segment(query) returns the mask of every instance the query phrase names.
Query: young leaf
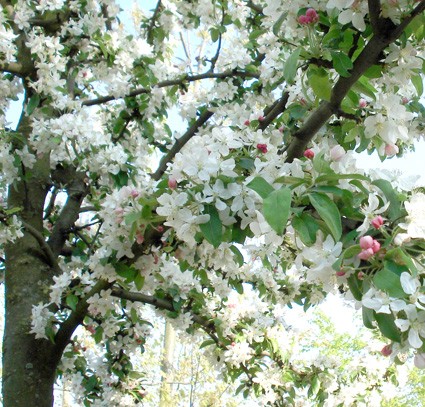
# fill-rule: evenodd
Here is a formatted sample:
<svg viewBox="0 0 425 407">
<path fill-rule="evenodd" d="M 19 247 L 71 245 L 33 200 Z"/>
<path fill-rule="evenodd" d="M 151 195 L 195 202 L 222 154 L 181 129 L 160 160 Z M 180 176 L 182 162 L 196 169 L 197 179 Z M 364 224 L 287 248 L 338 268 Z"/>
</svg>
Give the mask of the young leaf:
<svg viewBox="0 0 425 407">
<path fill-rule="evenodd" d="M 272 31 L 275 36 L 278 36 L 280 30 L 282 25 L 288 14 L 288 12 L 286 11 L 282 13 L 275 23 L 272 28 Z"/>
<path fill-rule="evenodd" d="M 350 72 L 348 71 L 353 68 L 353 64 L 351 60 L 348 56 L 341 52 L 331 52 L 332 60 L 334 69 L 338 72 L 338 74 L 344 77 L 346 77 L 350 76 Z"/>
<path fill-rule="evenodd" d="M 275 230 L 277 234 L 282 235 L 286 226 L 289 215 L 291 200 L 291 190 L 285 186 L 280 189 L 276 190 L 271 193 L 264 199 L 263 203 L 264 217 L 271 227 Z"/>
<path fill-rule="evenodd" d="M 378 313 L 375 312 L 374 315 L 381 333 L 386 337 L 392 340 L 392 341 L 400 343 L 401 339 L 400 333 L 394 321 L 394 317 L 390 314 Z"/>
<path fill-rule="evenodd" d="M 26 110 L 27 110 L 27 114 L 29 117 L 38 106 L 40 101 L 40 97 L 38 94 L 34 94 L 29 100 Z"/>
<path fill-rule="evenodd" d="M 295 77 L 297 71 L 297 67 L 299 56 L 300 56 L 301 48 L 298 48 L 289 56 L 284 65 L 283 70 L 283 75 L 285 79 L 288 83 L 292 83 Z"/>
<path fill-rule="evenodd" d="M 265 179 L 259 176 L 258 176 L 248 183 L 247 186 L 248 187 L 256 192 L 264 199 L 271 193 L 275 190 L 274 189 L 273 186 L 268 183 Z"/>
<path fill-rule="evenodd" d="M 311 203 L 328 227 L 335 241 L 339 241 L 341 237 L 342 233 L 341 215 L 336 205 L 327 195 L 319 193 L 312 193 L 309 195 Z"/>
<path fill-rule="evenodd" d="M 387 269 L 384 269 L 377 272 L 373 278 L 373 282 L 376 287 L 381 290 L 387 292 L 390 297 L 398 298 L 402 298 L 406 296 L 406 294 L 403 289 L 401 285 L 400 279 L 400 275 L 394 272 Z"/>
<path fill-rule="evenodd" d="M 199 225 L 202 232 L 206 240 L 210 243 L 216 248 L 221 244 L 222 240 L 222 225 L 217 209 L 212 205 L 207 205 L 204 210 L 204 214 L 209 214 L 210 218 L 208 222 Z"/>
</svg>

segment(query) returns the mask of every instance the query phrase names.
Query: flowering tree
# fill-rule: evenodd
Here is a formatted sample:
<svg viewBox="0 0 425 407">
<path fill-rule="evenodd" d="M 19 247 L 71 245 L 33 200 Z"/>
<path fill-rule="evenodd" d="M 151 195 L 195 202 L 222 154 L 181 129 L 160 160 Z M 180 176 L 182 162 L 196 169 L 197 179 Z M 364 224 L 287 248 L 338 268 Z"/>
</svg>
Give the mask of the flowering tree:
<svg viewBox="0 0 425 407">
<path fill-rule="evenodd" d="M 298 366 L 286 345 L 285 310 L 295 303 L 307 308 L 322 301 L 328 293 L 338 292 L 361 308 L 365 326 L 379 331 L 389 342 L 382 352 L 399 364 L 412 349 L 417 367 L 425 366 L 425 307 L 423 255 L 425 248 L 425 194 L 398 179 L 364 173 L 355 166 L 355 153 L 376 150 L 382 159 L 403 153 L 423 132 L 424 107 L 421 102 L 425 28 L 425 1 L 406 0 L 202 1 L 160 0 L 150 13 L 134 7 L 132 14 L 136 29 L 130 32 L 119 22 L 119 8 L 113 0 L 0 0 L 0 112 L 4 118 L 10 102 L 25 94 L 18 127 L 2 126 L 0 156 L 2 193 L 1 234 L 6 293 L 6 320 L 3 354 L 3 406 L 52 406 L 52 388 L 57 376 L 73 372 L 74 390 L 81 393 L 87 405 L 130 405 L 145 396 L 132 375 L 133 354 L 142 352 L 150 330 L 145 308 L 153 307 L 184 333 L 204 332 L 208 339 L 203 343 L 230 379 L 240 379 L 240 391 L 257 395 L 263 404 L 287 405 L 302 396 L 322 404 L 335 392 L 319 379 L 332 364 Z M 179 131 L 172 124 L 177 111 L 187 130 Z M 93 347 L 83 347 L 81 337 L 92 336 Z"/>
</svg>

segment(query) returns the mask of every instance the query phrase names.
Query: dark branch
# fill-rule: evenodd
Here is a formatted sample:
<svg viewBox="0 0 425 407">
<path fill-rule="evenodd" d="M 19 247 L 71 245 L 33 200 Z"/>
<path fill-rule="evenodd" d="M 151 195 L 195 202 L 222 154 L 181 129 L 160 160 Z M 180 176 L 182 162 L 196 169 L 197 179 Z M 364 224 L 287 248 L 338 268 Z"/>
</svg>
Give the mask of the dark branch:
<svg viewBox="0 0 425 407">
<path fill-rule="evenodd" d="M 55 336 L 56 352 L 58 358 L 60 358 L 64 349 L 70 341 L 72 335 L 75 330 L 82 322 L 87 314 L 87 312 L 89 305 L 88 300 L 96 294 L 111 287 L 112 283 L 108 282 L 104 280 L 99 280 L 95 285 L 84 298 L 80 300 L 76 306 L 75 311 L 72 312 L 66 320 L 66 321 L 62 323 L 58 331 Z"/>
<path fill-rule="evenodd" d="M 374 34 L 379 34 L 379 33 L 381 29 L 381 15 L 380 17 L 381 9 L 381 4 L 380 0 L 368 0 L 369 15 L 372 28 Z"/>
<path fill-rule="evenodd" d="M 74 176 L 66 187 L 68 198 L 54 226 L 50 237 L 48 243 L 51 248 L 53 253 L 57 256 L 60 254 L 69 235 L 75 223 L 79 216 L 81 205 L 88 191 L 84 179 L 85 175 L 83 174 L 75 173 Z"/>
<path fill-rule="evenodd" d="M 149 25 L 147 29 L 147 33 L 146 37 L 149 44 L 153 45 L 153 30 L 154 28 L 162 6 L 161 4 L 161 0 L 159 0 L 156 6 L 153 14 L 150 20 L 150 21 Z"/>
<path fill-rule="evenodd" d="M 281 98 L 275 101 L 275 102 L 270 108 L 265 110 L 265 117 L 263 121 L 259 124 L 258 128 L 261 130 L 265 130 L 274 119 L 278 116 L 284 111 L 289 97 L 289 93 L 285 91 Z"/>
<path fill-rule="evenodd" d="M 171 301 L 164 299 L 159 299 L 155 297 L 140 293 L 131 292 L 124 290 L 120 288 L 113 288 L 111 294 L 111 295 L 120 298 L 128 300 L 134 302 L 138 302 L 151 305 L 159 309 L 169 311 L 175 311 L 173 304 Z M 218 343 L 219 343 L 218 339 L 214 333 L 214 324 L 210 322 L 207 318 L 201 316 L 193 313 L 188 309 L 185 311 L 190 313 L 193 321 L 198 324 Z"/>
<path fill-rule="evenodd" d="M 210 110 L 205 110 L 194 123 L 193 123 L 182 137 L 178 139 L 170 150 L 161 160 L 157 170 L 152 175 L 153 180 L 159 180 L 164 173 L 167 167 L 167 164 L 170 163 L 175 156 L 183 147 L 199 130 L 208 120 L 213 114 Z"/>
<path fill-rule="evenodd" d="M 207 72 L 202 74 L 194 75 L 186 75 L 177 79 L 166 80 L 158 83 L 153 87 L 161 88 L 178 85 L 181 86 L 188 82 L 192 82 L 205 79 L 222 79 L 230 77 L 255 78 L 259 78 L 259 74 L 255 73 L 240 71 L 232 70 L 228 70 L 220 73 Z M 83 101 L 82 104 L 84 106 L 92 106 L 97 105 L 124 98 L 125 97 L 133 97 L 137 96 L 141 94 L 147 94 L 151 92 L 152 88 L 141 88 L 128 93 L 127 95 L 120 97 L 111 96 L 111 95 L 102 97 L 95 99 Z"/>
<path fill-rule="evenodd" d="M 36 229 L 32 226 L 26 222 L 22 221 L 24 227 L 36 240 L 45 255 L 49 265 L 51 267 L 54 269 L 55 273 L 60 272 L 61 270 L 57 262 L 56 257 L 50 247 L 45 240 L 44 236 Z"/>
<path fill-rule="evenodd" d="M 386 31 L 374 35 L 354 62 L 350 77 L 340 77 L 332 90 L 330 101 L 322 101 L 317 109 L 313 111 L 301 128 L 293 134 L 293 138 L 287 148 L 287 156 L 286 160 L 290 162 L 295 158 L 301 157 L 305 149 L 308 144 L 319 130 L 329 119 L 334 114 L 339 114 L 342 101 L 351 88 L 364 73 L 367 69 L 377 63 L 381 56 L 382 51 L 392 42 L 400 36 L 403 31 L 400 27 L 407 25 L 406 21 L 410 21 L 415 17 L 410 16 L 397 27 L 390 24 L 386 24 Z M 411 13 L 416 15 L 423 11 L 425 7 L 424 1 Z"/>
</svg>

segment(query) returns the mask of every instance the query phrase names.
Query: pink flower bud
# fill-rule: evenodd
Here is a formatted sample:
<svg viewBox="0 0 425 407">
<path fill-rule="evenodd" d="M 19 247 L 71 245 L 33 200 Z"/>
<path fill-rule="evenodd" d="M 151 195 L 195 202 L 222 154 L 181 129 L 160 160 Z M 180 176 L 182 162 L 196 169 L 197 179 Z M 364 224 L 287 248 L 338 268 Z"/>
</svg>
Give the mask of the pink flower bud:
<svg viewBox="0 0 425 407">
<path fill-rule="evenodd" d="M 162 233 L 164 231 L 164 227 L 161 225 L 160 224 L 157 228 L 158 232 Z"/>
<path fill-rule="evenodd" d="M 371 222 L 372 226 L 376 229 L 378 229 L 383 225 L 384 221 L 382 217 L 383 216 L 377 215 Z"/>
<path fill-rule="evenodd" d="M 246 119 L 248 120 L 245 120 L 244 125 L 249 126 L 250 124 L 250 120 Z"/>
<path fill-rule="evenodd" d="M 282 126 L 280 127 L 278 128 L 280 129 L 278 129 L 280 133 L 283 133 L 284 131 L 284 127 Z"/>
<path fill-rule="evenodd" d="M 311 21 L 311 20 L 308 16 L 304 15 L 300 15 L 302 16 L 299 16 L 298 21 L 301 25 L 306 25 L 310 23 Z"/>
<path fill-rule="evenodd" d="M 344 274 L 346 274 L 344 270 L 340 270 L 336 272 L 336 276 L 341 277 L 346 275 Z"/>
<path fill-rule="evenodd" d="M 407 97 L 403 97 L 402 100 L 402 104 L 404 104 L 404 105 L 409 103 L 409 99 Z"/>
<path fill-rule="evenodd" d="M 319 20 L 319 16 L 315 9 L 311 8 L 310 8 L 306 11 L 306 15 L 310 20 L 313 23 L 317 22 Z"/>
<path fill-rule="evenodd" d="M 169 178 L 168 181 L 168 187 L 173 190 L 177 187 L 177 180 L 174 178 Z"/>
<path fill-rule="evenodd" d="M 383 356 L 387 357 L 391 355 L 392 351 L 392 345 L 390 344 L 385 346 L 380 350 L 382 351 L 380 351 Z"/>
<path fill-rule="evenodd" d="M 140 232 L 139 231 L 136 235 L 136 241 L 138 244 L 142 244 L 144 241 L 144 235 Z"/>
<path fill-rule="evenodd" d="M 306 159 L 310 159 L 314 158 L 315 154 L 313 150 L 312 149 L 308 149 L 304 151 L 304 157 L 308 158 Z"/>
<path fill-rule="evenodd" d="M 260 122 L 263 122 L 265 119 L 266 118 L 262 115 L 261 114 L 258 118 L 259 123 Z"/>
<path fill-rule="evenodd" d="M 260 144 L 256 144 L 258 145 L 256 146 L 258 150 L 265 154 L 268 151 L 267 144 L 258 143 Z"/>
<path fill-rule="evenodd" d="M 359 101 L 359 107 L 361 108 L 365 108 L 367 105 L 367 101 L 365 99 L 361 98 Z"/>
<path fill-rule="evenodd" d="M 130 194 L 133 198 L 137 198 L 139 196 L 139 192 L 137 190 L 133 189 Z"/>
<path fill-rule="evenodd" d="M 424 369 L 425 367 L 425 353 L 417 353 L 414 358 L 414 363 L 415 367 L 419 368 L 420 369 Z"/>
<path fill-rule="evenodd" d="M 374 240 L 371 236 L 367 235 L 360 238 L 360 242 L 359 243 L 361 248 L 363 249 L 367 249 L 372 248 Z"/>
<path fill-rule="evenodd" d="M 385 155 L 389 157 L 391 157 L 395 155 L 399 152 L 399 149 L 397 145 L 391 144 L 386 144 L 385 147 Z"/>
<path fill-rule="evenodd" d="M 373 241 L 372 249 L 374 253 L 377 253 L 380 249 L 381 247 L 380 243 L 376 240 Z"/>
<path fill-rule="evenodd" d="M 359 271 L 357 275 L 357 277 L 359 280 L 363 280 L 365 276 L 364 272 L 360 271 Z"/>
<path fill-rule="evenodd" d="M 363 260 L 367 260 L 374 255 L 373 249 L 372 248 L 368 248 L 361 251 L 357 256 L 359 259 Z"/>
</svg>

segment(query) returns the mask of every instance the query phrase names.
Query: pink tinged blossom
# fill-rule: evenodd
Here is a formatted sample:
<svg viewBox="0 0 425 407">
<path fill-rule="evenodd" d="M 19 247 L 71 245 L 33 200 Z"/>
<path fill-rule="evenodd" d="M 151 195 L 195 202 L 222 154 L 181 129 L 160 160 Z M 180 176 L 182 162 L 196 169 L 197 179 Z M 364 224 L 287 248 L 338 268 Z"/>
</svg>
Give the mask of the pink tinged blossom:
<svg viewBox="0 0 425 407">
<path fill-rule="evenodd" d="M 376 229 L 378 229 L 383 225 L 384 221 L 382 217 L 383 216 L 377 215 L 371 222 L 372 226 Z"/>
<path fill-rule="evenodd" d="M 404 105 L 409 103 L 409 99 L 407 97 L 403 97 L 402 100 L 402 104 L 404 104 Z"/>
<path fill-rule="evenodd" d="M 140 232 L 139 231 L 136 235 L 136 241 L 138 244 L 142 244 L 144 241 L 144 235 Z"/>
<path fill-rule="evenodd" d="M 374 255 L 373 249 L 372 248 L 368 248 L 361 251 L 357 256 L 359 259 L 363 260 L 367 260 Z"/>
<path fill-rule="evenodd" d="M 382 351 L 380 351 L 383 356 L 387 357 L 391 355 L 392 351 L 392 345 L 390 344 L 385 346 L 380 350 Z"/>
<path fill-rule="evenodd" d="M 139 192 L 138 191 L 133 189 L 130 194 L 133 198 L 137 198 L 139 196 Z"/>
<path fill-rule="evenodd" d="M 415 367 L 419 368 L 420 369 L 424 369 L 425 367 L 425 353 L 417 353 L 414 358 L 414 363 Z"/>
<path fill-rule="evenodd" d="M 249 126 L 250 124 L 250 120 L 246 119 L 248 120 L 245 120 L 244 124 L 245 126 Z"/>
<path fill-rule="evenodd" d="M 393 144 L 386 144 L 384 149 L 385 153 L 386 156 L 391 157 L 395 155 L 399 152 L 399 149 L 397 145 Z"/>
<path fill-rule="evenodd" d="M 173 190 L 176 189 L 177 185 L 177 180 L 174 178 L 169 178 L 168 181 L 168 187 Z"/>
<path fill-rule="evenodd" d="M 363 280 L 365 277 L 365 273 L 361 271 L 359 271 L 357 275 L 357 277 L 359 280 Z"/>
<path fill-rule="evenodd" d="M 335 145 L 330 151 L 330 156 L 333 161 L 339 161 L 346 153 L 345 149 L 341 146 L 339 145 Z"/>
<path fill-rule="evenodd" d="M 284 127 L 282 126 L 280 127 L 278 128 L 280 129 L 278 129 L 280 133 L 283 133 L 284 131 Z"/>
<path fill-rule="evenodd" d="M 304 151 L 304 157 L 308 158 L 306 159 L 310 159 L 314 158 L 315 154 L 313 150 L 312 149 L 308 149 Z"/>
<path fill-rule="evenodd" d="M 367 235 L 360 238 L 360 247 L 363 249 L 367 249 L 372 248 L 374 240 L 371 236 Z"/>
<path fill-rule="evenodd" d="M 361 108 L 365 108 L 367 105 L 367 101 L 365 99 L 361 98 L 359 101 L 359 107 Z"/>
<path fill-rule="evenodd" d="M 267 144 L 258 143 L 260 144 L 256 144 L 258 145 L 256 146 L 258 150 L 265 154 L 268 151 Z"/>
<path fill-rule="evenodd" d="M 341 277 L 345 276 L 345 274 L 346 274 L 344 270 L 341 270 L 336 272 L 336 276 Z"/>
<path fill-rule="evenodd" d="M 374 254 L 378 252 L 379 251 L 381 247 L 380 243 L 376 240 L 373 241 L 372 249 L 374 253 Z"/>
<path fill-rule="evenodd" d="M 263 122 L 265 119 L 266 118 L 262 115 L 261 114 L 258 118 L 259 123 L 260 122 Z"/>
</svg>

